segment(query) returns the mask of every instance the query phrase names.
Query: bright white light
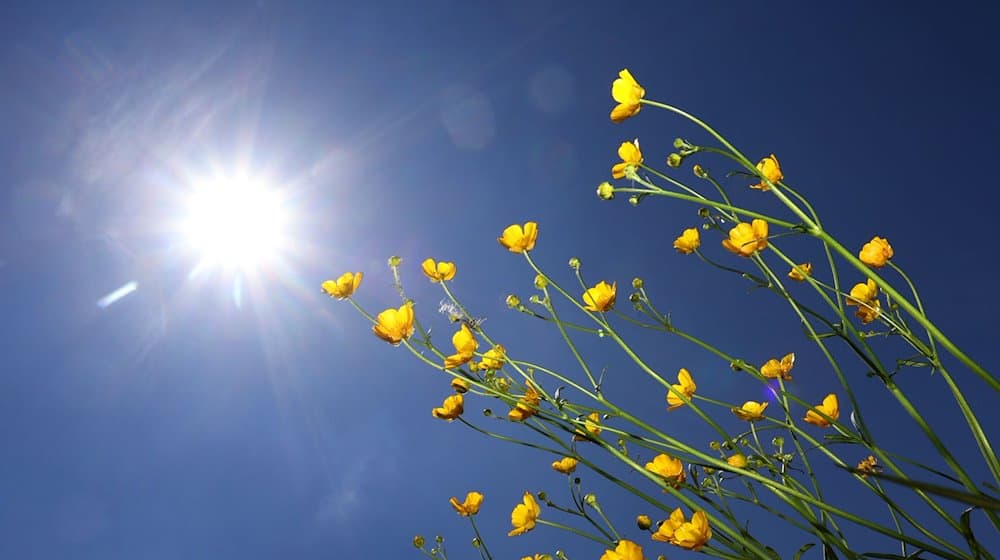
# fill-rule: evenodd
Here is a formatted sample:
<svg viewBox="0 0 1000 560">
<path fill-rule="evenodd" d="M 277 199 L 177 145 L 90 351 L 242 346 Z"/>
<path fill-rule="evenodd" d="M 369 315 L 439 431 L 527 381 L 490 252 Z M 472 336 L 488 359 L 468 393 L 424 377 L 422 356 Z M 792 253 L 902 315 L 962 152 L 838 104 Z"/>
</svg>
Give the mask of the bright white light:
<svg viewBox="0 0 1000 560">
<path fill-rule="evenodd" d="M 188 218 L 183 228 L 188 241 L 194 248 L 202 253 L 203 260 L 210 264 L 219 264 L 229 267 L 252 268 L 273 257 L 279 248 L 283 236 L 284 218 L 280 198 L 274 192 L 248 179 L 214 181 L 202 185 L 190 201 Z"/>
</svg>

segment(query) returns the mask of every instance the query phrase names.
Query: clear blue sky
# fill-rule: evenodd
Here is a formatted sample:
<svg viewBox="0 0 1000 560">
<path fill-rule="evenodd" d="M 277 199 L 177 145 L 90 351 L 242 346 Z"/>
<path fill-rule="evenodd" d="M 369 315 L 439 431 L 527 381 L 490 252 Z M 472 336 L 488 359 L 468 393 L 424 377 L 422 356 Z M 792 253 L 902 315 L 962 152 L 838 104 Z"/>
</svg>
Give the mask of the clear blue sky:
<svg viewBox="0 0 1000 560">
<path fill-rule="evenodd" d="M 446 501 L 477 487 L 487 494 L 480 524 L 497 559 L 565 549 L 578 558 L 597 558 L 601 550 L 544 528 L 517 539 L 506 538 L 510 510 L 526 488 L 561 495 L 564 482 L 547 468 L 549 458 L 499 444 L 428 415 L 446 393 L 445 377 L 372 336 L 362 317 L 319 293 L 319 282 L 349 269 L 367 274 L 357 300 L 373 313 L 397 302 L 384 260 L 398 254 L 423 321 L 449 329 L 435 311 L 440 293 L 419 275 L 418 262 L 429 256 L 459 263 L 454 287 L 507 348 L 565 368 L 571 358 L 551 331 L 505 310 L 506 293 L 532 294 L 530 270 L 494 242 L 505 225 L 532 219 L 541 224 L 536 259 L 568 281 L 567 258 L 581 257 L 589 277 L 628 282 L 641 275 L 673 316 L 708 337 L 741 321 L 750 326 L 726 348 L 761 361 L 789 350 L 799 353 L 795 392 L 816 402 L 835 385 L 780 303 L 671 250 L 672 238 L 698 221 L 694 207 L 675 202 L 601 202 L 593 188 L 608 177 L 619 142 L 639 136 L 651 162 L 665 156 L 675 135 L 705 140 L 692 126 L 651 108 L 621 125 L 610 123 L 610 83 L 622 67 L 629 67 L 653 97 L 705 117 L 752 157 L 778 153 L 788 181 L 809 197 L 833 231 L 853 248 L 878 233 L 892 240 L 898 261 L 918 282 L 932 318 L 988 369 L 997 370 L 994 283 L 997 136 L 996 15 L 983 3 L 767 3 L 570 3 L 517 0 L 513 2 L 229 3 L 7 3 L 0 14 L 0 558 L 417 558 L 410 537 L 445 533 L 454 559 L 474 557 L 466 527 Z M 196 178 L 243 167 L 280 186 L 292 222 L 290 251 L 234 291 L 234 276 L 215 269 L 191 275 L 198 259 L 183 249 L 172 227 Z M 689 367 L 706 394 L 743 401 L 726 366 L 676 341 L 641 341 L 665 370 Z M 995 395 L 959 372 L 987 426 L 1000 424 Z M 964 458 L 977 457 L 951 412 L 935 419 Z M 920 405 L 932 408 L 941 384 L 912 371 Z M 623 528 L 632 529 L 633 503 L 608 497 L 605 503 Z M 678 411 L 662 417 L 665 426 L 694 430 L 694 416 Z M 96 302 L 132 281 L 136 290 L 106 307 Z M 637 406 L 662 415 L 662 394 L 648 404 L 637 389 Z M 627 365 L 621 355 L 596 349 L 612 370 Z M 651 553 L 682 554 L 635 535 Z M 468 402 L 470 419 L 489 403 Z M 919 439 L 902 429 L 900 445 Z M 859 385 L 876 383 L 853 371 Z"/>
</svg>

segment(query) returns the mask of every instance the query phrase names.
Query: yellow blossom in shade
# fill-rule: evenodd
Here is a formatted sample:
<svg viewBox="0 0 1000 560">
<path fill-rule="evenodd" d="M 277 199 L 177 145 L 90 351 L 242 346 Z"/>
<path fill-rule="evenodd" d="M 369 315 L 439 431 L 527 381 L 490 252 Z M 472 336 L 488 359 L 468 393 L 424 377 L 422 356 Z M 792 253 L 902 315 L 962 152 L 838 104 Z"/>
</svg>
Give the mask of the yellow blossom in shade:
<svg viewBox="0 0 1000 560">
<path fill-rule="evenodd" d="M 875 320 L 880 315 L 880 302 L 878 296 L 879 293 L 877 285 L 872 279 L 868 279 L 865 283 L 858 283 L 850 290 L 850 295 L 846 300 L 847 306 L 858 306 L 856 316 L 861 320 L 863 324 L 867 324 Z"/>
<path fill-rule="evenodd" d="M 444 368 L 455 368 L 467 363 L 473 359 L 475 350 L 478 348 L 478 344 L 472 332 L 467 325 L 462 324 L 461 328 L 452 336 L 452 342 L 456 352 L 444 359 Z"/>
<path fill-rule="evenodd" d="M 508 419 L 512 421 L 522 421 L 532 416 L 537 412 L 537 408 L 541 399 L 540 395 L 534 387 L 528 385 L 526 389 L 525 394 L 519 401 L 515 407 L 508 412 Z"/>
<path fill-rule="evenodd" d="M 788 353 L 780 361 L 774 358 L 771 359 L 761 366 L 760 371 L 761 375 L 767 378 L 788 380 L 792 379 L 790 372 L 794 365 L 795 353 Z"/>
<path fill-rule="evenodd" d="M 466 393 L 470 387 L 470 383 L 465 379 L 455 377 L 457 378 L 453 378 L 450 384 L 453 389 L 458 393 Z"/>
<path fill-rule="evenodd" d="M 672 384 L 671 388 L 675 390 L 668 392 L 666 399 L 669 405 L 668 410 L 672 410 L 684 405 L 685 401 L 675 393 L 675 391 L 681 393 L 689 399 L 693 396 L 697 387 L 691 375 L 685 368 L 681 368 L 678 373 L 678 384 Z"/>
<path fill-rule="evenodd" d="M 737 453 L 726 458 L 726 462 L 731 466 L 735 468 L 744 468 L 748 465 L 747 459 L 745 455 L 741 453 Z"/>
<path fill-rule="evenodd" d="M 565 457 L 552 463 L 552 468 L 558 472 L 569 475 L 574 472 L 578 464 L 577 459 L 570 457 Z"/>
<path fill-rule="evenodd" d="M 665 542 L 672 543 L 676 529 L 683 525 L 686 520 L 682 510 L 680 508 L 676 508 L 667 519 L 660 523 L 656 532 L 652 535 L 652 539 L 659 542 Z"/>
<path fill-rule="evenodd" d="M 682 234 L 674 240 L 673 246 L 680 254 L 690 254 L 700 247 L 700 234 L 698 228 L 689 228 L 684 230 Z"/>
<path fill-rule="evenodd" d="M 637 527 L 641 530 L 645 531 L 649 529 L 652 525 L 652 521 L 648 515 L 641 514 L 637 516 L 636 521 Z"/>
<path fill-rule="evenodd" d="M 582 297 L 582 299 L 585 304 L 584 308 L 589 311 L 596 312 L 607 312 L 613 308 L 616 300 L 616 281 L 609 286 L 605 281 L 601 281 L 593 287 L 586 290 Z"/>
<path fill-rule="evenodd" d="M 874 456 L 870 455 L 858 463 L 857 468 L 860 475 L 864 478 L 871 474 L 875 474 L 881 471 L 881 466 L 877 464 L 877 460 Z"/>
<path fill-rule="evenodd" d="M 637 82 L 627 68 L 620 71 L 619 76 L 613 83 L 611 93 L 613 98 L 618 104 L 612 110 L 610 116 L 612 121 L 618 123 L 638 113 L 641 108 L 641 99 L 644 97 L 645 91 Z"/>
<path fill-rule="evenodd" d="M 363 274 L 359 272 L 354 273 L 350 272 L 346 272 L 335 280 L 328 280 L 323 282 L 321 287 L 324 292 L 331 297 L 338 299 L 345 299 L 352 295 L 359 286 L 362 280 Z"/>
<path fill-rule="evenodd" d="M 789 278 L 796 281 L 804 281 L 806 277 L 812 275 L 812 264 L 807 262 L 806 263 L 802 263 L 792 268 L 788 274 Z"/>
<path fill-rule="evenodd" d="M 763 418 L 763 413 L 770 403 L 766 402 L 747 401 L 738 408 L 732 408 L 731 410 L 739 419 L 751 422 Z"/>
<path fill-rule="evenodd" d="M 508 536 L 517 536 L 529 531 L 535 527 L 536 520 L 540 514 L 540 508 L 533 496 L 530 492 L 525 492 L 522 503 L 517 505 L 512 511 L 511 516 L 511 522 L 514 527 L 508 534 Z"/>
<path fill-rule="evenodd" d="M 659 454 L 650 462 L 645 465 L 646 469 L 664 478 L 669 483 L 676 488 L 683 484 L 686 479 L 686 475 L 683 464 L 680 459 L 669 456 L 665 454 Z"/>
<path fill-rule="evenodd" d="M 641 546 L 629 540 L 621 539 L 614 550 L 606 550 L 599 560 L 645 560 Z"/>
<path fill-rule="evenodd" d="M 876 236 L 869 242 L 864 245 L 860 251 L 859 258 L 864 263 L 876 268 L 882 268 L 893 256 L 893 249 L 885 238 Z"/>
<path fill-rule="evenodd" d="M 432 409 L 432 415 L 436 418 L 451 421 L 461 416 L 464 411 L 464 398 L 462 394 L 455 394 L 445 398 L 441 407 Z"/>
<path fill-rule="evenodd" d="M 376 319 L 376 323 L 372 328 L 375 335 L 384 340 L 394 345 L 398 345 L 403 340 L 407 339 L 413 334 L 414 328 L 413 324 L 414 320 L 414 315 L 411 303 L 405 303 L 397 309 L 390 308 L 379 313 Z"/>
<path fill-rule="evenodd" d="M 502 367 L 506 360 L 506 352 L 504 346 L 498 343 L 496 346 L 484 353 L 480 362 L 477 367 L 477 369 L 484 370 L 496 370 Z"/>
<path fill-rule="evenodd" d="M 768 180 L 772 183 L 776 183 L 783 180 L 783 175 L 778 161 L 775 155 L 771 155 L 763 158 L 757 163 L 756 168 L 760 175 Z M 766 191 L 770 190 L 770 186 L 765 180 L 761 180 L 758 184 L 751 185 L 751 188 Z"/>
<path fill-rule="evenodd" d="M 674 530 L 672 544 L 687 549 L 697 551 L 701 549 L 712 537 L 712 531 L 709 525 L 708 518 L 704 511 L 699 511 L 694 513 L 690 521 L 682 524 Z"/>
<path fill-rule="evenodd" d="M 729 231 L 729 238 L 722 241 L 724 248 L 735 254 L 745 257 L 749 257 L 757 251 L 765 249 L 768 244 L 767 238 L 768 234 L 768 223 L 760 219 L 755 219 L 750 223 L 740 222 Z"/>
<path fill-rule="evenodd" d="M 450 497 L 450 503 L 459 515 L 463 516 L 472 516 L 478 513 L 479 510 L 484 498 L 483 494 L 473 491 L 467 493 L 464 502 L 459 503 L 456 497 Z"/>
<path fill-rule="evenodd" d="M 643 163 L 643 157 L 639 145 L 638 138 L 633 141 L 627 141 L 622 143 L 618 150 L 618 154 L 623 162 L 616 164 L 612 167 L 612 177 L 615 179 L 623 179 L 626 175 L 626 169 L 629 167 L 637 167 Z"/>
<path fill-rule="evenodd" d="M 591 438 L 588 436 L 599 436 L 602 430 L 600 426 L 600 414 L 597 412 L 591 412 L 586 418 L 584 422 L 584 426 L 586 433 L 577 430 L 573 437 L 573 441 L 585 441 Z"/>
<path fill-rule="evenodd" d="M 511 225 L 506 228 L 498 239 L 499 243 L 513 253 L 520 253 L 533 250 L 538 234 L 537 223 L 533 222 L 526 222 L 523 226 L 516 224 Z"/>
<path fill-rule="evenodd" d="M 422 262 L 423 273 L 434 283 L 444 281 L 448 281 L 453 279 L 456 273 L 457 269 L 455 264 L 451 262 L 437 262 L 433 259 L 429 258 Z"/>
<path fill-rule="evenodd" d="M 808 411 L 807 412 L 804 421 L 819 427 L 829 427 L 831 422 L 817 412 L 821 412 L 835 421 L 839 418 L 839 405 L 837 396 L 832 393 L 826 396 L 821 404 Z"/>
</svg>

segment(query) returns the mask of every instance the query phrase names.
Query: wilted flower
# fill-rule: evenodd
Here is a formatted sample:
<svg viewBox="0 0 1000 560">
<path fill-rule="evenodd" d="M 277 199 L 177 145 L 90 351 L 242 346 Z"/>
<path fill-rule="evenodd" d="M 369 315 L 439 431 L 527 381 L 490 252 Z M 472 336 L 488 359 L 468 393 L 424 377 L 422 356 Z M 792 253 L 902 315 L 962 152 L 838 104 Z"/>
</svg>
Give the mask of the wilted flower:
<svg viewBox="0 0 1000 560">
<path fill-rule="evenodd" d="M 474 491 L 467 493 L 464 502 L 459 503 L 456 497 L 450 497 L 450 503 L 459 515 L 463 516 L 471 516 L 477 514 L 479 510 L 484 498 L 482 494 Z"/>
<path fill-rule="evenodd" d="M 792 268 L 788 274 L 789 278 L 796 281 L 804 281 L 806 277 L 812 275 L 812 264 L 808 262 L 802 263 Z"/>
<path fill-rule="evenodd" d="M 779 361 L 773 357 L 760 367 L 760 374 L 766 378 L 776 379 L 780 378 L 784 380 L 791 380 L 790 372 L 793 368 L 795 357 L 795 353 L 788 353 Z"/>
<path fill-rule="evenodd" d="M 636 138 L 633 142 L 627 141 L 622 143 L 618 150 L 618 154 L 623 162 L 616 164 L 612 167 L 612 177 L 615 179 L 623 179 L 626 175 L 626 169 L 630 167 L 637 167 L 643 163 L 643 157 L 639 147 L 639 142 Z"/>
<path fill-rule="evenodd" d="M 611 112 L 610 116 L 612 121 L 618 123 L 638 113 L 641 108 L 641 99 L 644 97 L 645 91 L 634 78 L 627 68 L 620 71 L 618 79 L 614 80 L 611 92 L 613 99 L 618 103 Z"/>
<path fill-rule="evenodd" d="M 523 502 L 519 504 L 512 510 L 511 517 L 511 522 L 514 527 L 508 534 L 508 536 L 517 536 L 529 531 L 535 527 L 536 520 L 540 514 L 540 508 L 533 496 L 530 492 L 525 492 L 523 498 Z"/>
<path fill-rule="evenodd" d="M 690 254 L 700 247 L 700 231 L 696 228 L 689 228 L 684 230 L 682 234 L 674 240 L 673 246 L 680 254 Z"/>
<path fill-rule="evenodd" d="M 693 396 L 697 387 L 691 375 L 685 368 L 681 368 L 678 373 L 678 384 L 671 384 L 672 391 L 668 392 L 666 398 L 669 405 L 668 410 L 672 410 L 684 405 L 685 401 L 674 392 L 679 392 L 689 399 Z"/>
<path fill-rule="evenodd" d="M 593 287 L 586 290 L 582 297 L 586 310 L 594 312 L 606 312 L 612 309 L 615 303 L 616 297 L 616 281 L 609 286 L 605 281 L 601 281 Z"/>
<path fill-rule="evenodd" d="M 574 472 L 578 463 L 577 459 L 570 457 L 565 457 L 552 463 L 552 468 L 558 472 L 569 475 Z"/>
<path fill-rule="evenodd" d="M 729 238 L 722 241 L 724 248 L 735 254 L 745 257 L 749 257 L 757 251 L 765 249 L 768 244 L 767 238 L 768 234 L 768 223 L 760 219 L 754 219 L 751 223 L 739 222 L 729 232 Z"/>
<path fill-rule="evenodd" d="M 614 550 L 606 550 L 599 560 L 645 560 L 641 546 L 631 541 L 625 539 L 621 539 Z"/>
<path fill-rule="evenodd" d="M 864 245 L 860 251 L 859 258 L 864 263 L 876 268 L 882 268 L 893 256 L 893 249 L 885 238 L 876 236 L 869 242 Z"/>
<path fill-rule="evenodd" d="M 376 323 L 372 328 L 375 335 L 384 340 L 394 345 L 398 345 L 403 340 L 407 339 L 413 334 L 414 328 L 413 324 L 414 320 L 414 315 L 411 303 L 407 302 L 397 309 L 390 308 L 383 311 L 376 316 Z"/>
<path fill-rule="evenodd" d="M 464 411 L 464 398 L 462 394 L 455 394 L 445 398 L 441 407 L 432 409 L 432 415 L 436 418 L 451 421 L 461 416 Z"/>
<path fill-rule="evenodd" d="M 453 262 L 436 262 L 431 257 L 422 262 L 422 272 L 434 283 L 453 279 L 456 273 L 457 268 Z"/>
<path fill-rule="evenodd" d="M 757 163 L 756 168 L 761 175 L 772 183 L 776 183 L 784 179 L 781 171 L 779 163 L 775 155 L 771 155 L 763 158 Z M 765 180 L 761 180 L 758 184 L 752 185 L 751 188 L 766 191 L 770 189 L 770 185 Z"/>
<path fill-rule="evenodd" d="M 683 464 L 680 459 L 669 456 L 665 454 L 659 454 L 650 462 L 645 465 L 646 469 L 662 477 L 675 488 L 683 484 L 686 479 L 686 475 Z"/>
<path fill-rule="evenodd" d="M 880 302 L 878 296 L 879 293 L 877 285 L 872 279 L 868 279 L 865 283 L 858 283 L 850 290 L 850 295 L 846 300 L 847 306 L 858 306 L 856 316 L 861 320 L 863 324 L 867 324 L 875 320 L 880 315 Z"/>
<path fill-rule="evenodd" d="M 589 439 L 588 434 L 592 436 L 598 436 L 602 430 L 600 427 L 600 414 L 597 412 L 592 412 L 587 417 L 584 423 L 584 427 L 587 433 L 587 434 L 577 430 L 573 437 L 573 441 L 585 441 Z"/>
<path fill-rule="evenodd" d="M 732 408 L 731 410 L 739 419 L 747 421 L 753 421 L 761 419 L 765 410 L 769 404 L 768 402 L 747 401 L 738 408 Z"/>
<path fill-rule="evenodd" d="M 323 282 L 321 287 L 324 292 L 331 297 L 338 299 L 346 299 L 354 293 L 362 281 L 363 273 L 359 272 L 355 273 L 350 272 L 346 272 L 335 280 L 328 280 Z"/>
<path fill-rule="evenodd" d="M 456 351 L 455 353 L 446 357 L 444 363 L 444 367 L 448 369 L 458 367 L 472 360 L 474 356 L 474 352 L 478 347 L 478 343 L 469 327 L 463 323 L 460 329 L 452 336 L 452 342 Z"/>
<path fill-rule="evenodd" d="M 881 466 L 877 464 L 877 460 L 874 456 L 870 455 L 861 461 L 856 465 L 860 475 L 864 478 L 871 474 L 875 474 L 881 471 Z"/>
<path fill-rule="evenodd" d="M 747 459 L 745 455 L 741 453 L 737 453 L 726 458 L 726 462 L 731 466 L 735 468 L 744 468 L 748 465 Z"/>
<path fill-rule="evenodd" d="M 499 243 L 505 247 L 511 252 L 515 253 L 519 253 L 533 250 L 538 234 L 537 223 L 533 222 L 526 222 L 523 227 L 518 224 L 514 224 L 506 228 L 498 239 Z"/>
<path fill-rule="evenodd" d="M 534 415 L 540 402 L 540 395 L 536 389 L 531 385 L 527 385 L 525 393 L 514 408 L 509 411 L 508 415 L 508 419 L 512 421 L 522 421 Z"/>
<path fill-rule="evenodd" d="M 450 384 L 453 389 L 458 393 L 466 393 L 470 387 L 470 383 L 466 380 L 462 378 L 456 377 L 452 379 Z"/>
<path fill-rule="evenodd" d="M 817 412 L 821 412 L 834 421 L 839 418 L 839 403 L 836 395 L 832 393 L 826 396 L 821 404 L 808 411 L 807 412 L 804 421 L 819 427 L 829 427 L 832 422 Z"/>
</svg>

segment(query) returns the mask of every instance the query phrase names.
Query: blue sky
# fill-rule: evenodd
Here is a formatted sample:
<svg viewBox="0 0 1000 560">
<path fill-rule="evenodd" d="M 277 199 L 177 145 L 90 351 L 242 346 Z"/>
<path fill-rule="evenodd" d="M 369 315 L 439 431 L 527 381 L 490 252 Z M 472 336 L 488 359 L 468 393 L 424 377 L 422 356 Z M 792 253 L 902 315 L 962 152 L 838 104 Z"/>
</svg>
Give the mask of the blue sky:
<svg viewBox="0 0 1000 560">
<path fill-rule="evenodd" d="M 506 294 L 531 295 L 531 270 L 493 241 L 507 224 L 535 219 L 541 231 L 535 258 L 549 271 L 571 281 L 565 261 L 579 256 L 589 278 L 627 283 L 638 274 L 673 316 L 704 336 L 740 331 L 725 348 L 756 359 L 797 352 L 796 393 L 816 402 L 834 386 L 819 358 L 777 300 L 671 250 L 673 237 L 697 222 L 696 207 L 666 200 L 601 202 L 593 188 L 608 177 L 619 142 L 639 136 L 649 161 L 661 161 L 676 136 L 706 141 L 690 124 L 650 108 L 620 126 L 608 121 L 610 83 L 622 67 L 631 68 L 652 98 L 680 106 L 710 121 L 751 157 L 778 153 L 788 182 L 806 194 L 835 235 L 854 248 L 878 233 L 892 240 L 897 260 L 918 283 L 932 319 L 988 369 L 996 370 L 992 253 L 998 84 L 991 70 L 998 45 L 985 4 L 832 5 L 687 3 L 570 4 L 518 1 L 496 6 L 473 2 L 377 2 L 348 6 L 317 3 L 25 3 L 0 10 L 0 348 L 3 388 L 0 392 L 0 556 L 7 558 L 228 558 L 415 557 L 411 536 L 445 534 L 454 558 L 472 558 L 467 528 L 448 506 L 448 497 L 479 488 L 487 494 L 480 524 L 497 559 L 565 549 L 576 558 L 598 558 L 600 549 L 547 529 L 507 539 L 509 511 L 525 489 L 563 491 L 545 456 L 493 442 L 427 414 L 446 393 L 446 377 L 372 336 L 362 316 L 319 293 L 319 282 L 349 270 L 367 274 L 356 299 L 372 313 L 397 303 L 385 260 L 402 255 L 404 278 L 423 322 L 451 329 L 435 311 L 442 294 L 418 273 L 426 256 L 459 263 L 453 288 L 510 350 L 565 368 L 572 359 L 553 332 L 505 310 Z M 289 220 L 288 243 L 276 262 L 240 279 L 221 268 L 191 273 L 198 261 L 175 231 L 188 192 L 205 176 L 245 170 L 279 187 Z M 666 370 L 689 367 L 705 393 L 736 400 L 745 388 L 724 365 L 674 340 L 639 338 L 637 344 Z M 595 344 L 593 360 L 623 373 L 614 390 L 671 428 L 699 433 L 692 415 L 662 412 L 662 395 L 644 395 L 620 354 Z M 905 382 L 966 461 L 978 456 L 955 413 L 936 410 L 941 381 L 917 371 Z M 884 399 L 875 383 L 853 372 L 870 396 L 877 432 L 907 448 L 920 437 L 882 414 Z M 995 394 L 956 368 L 986 426 L 1000 425 Z M 603 500 L 623 528 L 631 530 L 636 504 L 609 496 Z M 97 301 L 133 281 L 136 290 L 104 308 Z M 800 543 L 762 526 L 761 533 L 794 550 Z M 489 403 L 469 402 L 471 417 Z M 705 160 L 721 176 L 726 164 Z"/>
</svg>

